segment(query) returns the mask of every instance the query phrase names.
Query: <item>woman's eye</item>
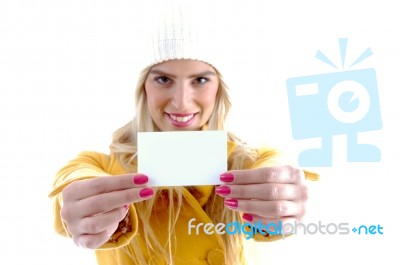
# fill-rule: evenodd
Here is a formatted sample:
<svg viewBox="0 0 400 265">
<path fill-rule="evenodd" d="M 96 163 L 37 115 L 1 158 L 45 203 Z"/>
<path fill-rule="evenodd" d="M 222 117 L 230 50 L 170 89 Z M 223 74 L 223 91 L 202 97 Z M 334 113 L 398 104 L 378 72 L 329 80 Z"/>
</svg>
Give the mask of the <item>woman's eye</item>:
<svg viewBox="0 0 400 265">
<path fill-rule="evenodd" d="M 167 84 L 171 81 L 168 77 L 162 76 L 160 77 L 158 77 L 155 79 L 158 83 L 163 84 Z"/>
<path fill-rule="evenodd" d="M 198 77 L 197 79 L 196 77 L 196 82 L 199 84 L 203 84 L 207 82 L 209 80 L 207 78 L 203 77 Z"/>
</svg>

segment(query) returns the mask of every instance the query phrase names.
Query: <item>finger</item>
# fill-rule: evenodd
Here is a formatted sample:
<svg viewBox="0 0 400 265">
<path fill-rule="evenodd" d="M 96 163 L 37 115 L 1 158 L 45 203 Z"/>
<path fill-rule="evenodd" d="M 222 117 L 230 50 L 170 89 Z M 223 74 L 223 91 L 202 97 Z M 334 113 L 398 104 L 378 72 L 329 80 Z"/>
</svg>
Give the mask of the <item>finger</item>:
<svg viewBox="0 0 400 265">
<path fill-rule="evenodd" d="M 280 200 L 276 201 L 270 201 L 248 200 L 226 199 L 225 204 L 229 209 L 247 213 L 252 214 L 256 214 L 268 218 L 274 218 L 278 219 L 283 217 L 296 216 L 302 216 L 304 211 L 303 204 L 297 202 Z"/>
<path fill-rule="evenodd" d="M 76 202 L 76 209 L 83 209 L 76 212 L 76 216 L 81 217 L 81 218 L 103 213 L 111 211 L 116 208 L 132 203 L 134 203 L 149 199 L 154 195 L 154 190 L 145 186 L 144 188 L 134 188 L 117 191 L 106 193 L 101 194 L 84 199 Z"/>
<path fill-rule="evenodd" d="M 226 183 L 233 184 L 246 184 L 269 183 L 282 183 L 293 184 L 302 182 L 304 179 L 304 172 L 296 168 L 289 166 L 279 166 L 275 167 L 263 167 L 255 169 L 239 170 L 235 170 L 229 171 L 225 173 L 220 176 L 220 180 Z"/>
<path fill-rule="evenodd" d="M 307 190 L 305 186 L 301 185 L 286 184 L 274 183 L 265 183 L 261 184 L 237 185 L 223 185 L 216 188 L 216 193 L 222 196 L 231 198 L 244 199 L 274 200 L 303 200 L 306 198 Z"/>
<path fill-rule="evenodd" d="M 105 230 L 114 224 L 118 224 L 122 220 L 124 219 L 127 213 L 128 209 L 124 206 L 115 209 L 106 213 L 88 217 L 82 219 L 77 227 L 76 234 L 97 234 Z"/>
<path fill-rule="evenodd" d="M 74 182 L 67 186 L 62 192 L 64 201 L 69 200 L 80 200 L 92 196 L 99 194 L 128 189 L 135 187 L 141 187 L 148 182 L 148 177 L 142 174 L 125 174 L 127 175 L 110 176 L 104 177 L 100 177 L 84 180 Z"/>
<path fill-rule="evenodd" d="M 105 230 L 99 233 L 95 234 L 85 234 L 80 236 L 76 239 L 74 239 L 75 244 L 81 247 L 89 249 L 96 249 L 103 245 L 104 243 L 108 241 L 111 236 L 117 228 L 118 227 L 118 223 L 113 227 Z"/>
<path fill-rule="evenodd" d="M 298 218 L 292 216 L 279 218 L 280 219 L 274 218 L 267 218 L 263 216 L 255 214 L 245 213 L 242 216 L 242 217 L 245 222 L 252 223 L 258 223 L 258 222 L 264 225 L 268 225 L 270 224 L 275 227 L 282 224 L 299 222 Z"/>
</svg>

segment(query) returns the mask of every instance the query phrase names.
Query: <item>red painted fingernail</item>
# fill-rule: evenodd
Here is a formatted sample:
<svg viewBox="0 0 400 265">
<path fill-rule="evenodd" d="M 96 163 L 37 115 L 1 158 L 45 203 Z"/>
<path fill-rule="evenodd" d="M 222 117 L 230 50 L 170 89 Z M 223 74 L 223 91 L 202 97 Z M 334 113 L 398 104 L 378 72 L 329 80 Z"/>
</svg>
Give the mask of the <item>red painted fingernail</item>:
<svg viewBox="0 0 400 265">
<path fill-rule="evenodd" d="M 235 179 L 234 178 L 233 174 L 229 173 L 225 173 L 221 175 L 220 176 L 220 180 L 224 182 L 231 182 Z"/>
<path fill-rule="evenodd" d="M 139 195 L 142 198 L 147 198 L 151 197 L 154 193 L 154 191 L 150 188 L 144 188 L 140 190 Z"/>
<path fill-rule="evenodd" d="M 230 194 L 231 193 L 231 189 L 229 187 L 225 186 L 221 186 L 217 187 L 215 191 L 218 195 L 225 196 Z"/>
<path fill-rule="evenodd" d="M 245 215 L 244 213 L 242 217 L 245 221 L 249 222 L 252 222 L 253 220 L 253 216 L 249 214 L 245 213 Z"/>
<path fill-rule="evenodd" d="M 227 207 L 234 209 L 236 209 L 238 206 L 238 201 L 235 199 L 226 199 L 224 203 Z"/>
<path fill-rule="evenodd" d="M 148 182 L 148 177 L 144 175 L 140 174 L 142 175 L 137 175 L 133 177 L 133 183 L 137 185 L 139 185 L 144 184 Z"/>
</svg>

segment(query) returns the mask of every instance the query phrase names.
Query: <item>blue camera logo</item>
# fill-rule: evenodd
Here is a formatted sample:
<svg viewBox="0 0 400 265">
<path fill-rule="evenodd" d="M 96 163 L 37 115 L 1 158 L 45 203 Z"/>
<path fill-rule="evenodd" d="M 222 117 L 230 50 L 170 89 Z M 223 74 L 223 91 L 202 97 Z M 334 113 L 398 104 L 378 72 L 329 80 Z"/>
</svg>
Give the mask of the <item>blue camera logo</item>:
<svg viewBox="0 0 400 265">
<path fill-rule="evenodd" d="M 299 166 L 313 166 L 326 167 L 332 165 L 332 135 L 347 134 L 347 162 L 378 162 L 381 158 L 381 152 L 376 146 L 365 144 L 358 144 L 357 139 L 357 133 L 381 129 L 382 125 L 375 69 L 371 69 L 351 70 L 332 73 L 298 77 L 287 79 L 287 88 L 292 131 L 294 139 L 304 139 L 320 137 L 322 144 L 321 149 L 311 149 L 305 150 L 299 154 Z M 347 44 L 347 39 L 339 39 L 342 64 L 344 66 Z M 362 61 L 372 55 L 372 51 L 368 47 L 350 67 Z M 326 63 L 337 68 L 322 52 L 318 51 L 315 57 Z"/>
</svg>

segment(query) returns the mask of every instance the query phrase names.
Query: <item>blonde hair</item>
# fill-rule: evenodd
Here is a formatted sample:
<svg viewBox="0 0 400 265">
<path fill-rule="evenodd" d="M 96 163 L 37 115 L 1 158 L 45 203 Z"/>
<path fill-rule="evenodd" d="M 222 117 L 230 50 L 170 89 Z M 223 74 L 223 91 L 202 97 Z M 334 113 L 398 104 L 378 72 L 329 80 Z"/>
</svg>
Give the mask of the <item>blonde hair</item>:
<svg viewBox="0 0 400 265">
<path fill-rule="evenodd" d="M 150 199 L 136 204 L 137 213 L 143 227 L 144 235 L 144 239 L 146 243 L 148 255 L 159 259 L 163 259 L 168 264 L 173 264 L 174 254 L 172 251 L 175 225 L 182 205 L 182 191 L 183 187 L 171 187 L 166 189 L 156 191 L 156 195 Z M 111 152 L 117 156 L 123 166 L 129 171 L 134 171 L 132 164 L 136 161 L 137 147 L 137 132 L 144 132 L 159 131 L 148 112 L 145 88 L 144 84 L 151 67 L 148 67 L 141 72 L 136 90 L 136 116 L 129 122 L 114 133 L 112 143 L 110 147 Z M 216 71 L 219 78 L 219 87 L 217 92 L 216 103 L 208 122 L 208 130 L 224 130 L 224 123 L 231 106 L 231 102 L 228 93 L 228 88 L 224 82 L 220 73 Z M 155 233 L 149 223 L 153 208 L 161 198 L 169 200 L 168 207 L 169 218 L 168 225 L 169 239 L 165 247 L 159 242 Z M 231 133 L 228 133 L 228 139 L 237 143 L 237 147 L 229 158 L 227 167 L 231 170 L 249 168 L 255 161 L 257 157 L 257 150 L 246 146 L 243 142 Z M 228 210 L 224 205 L 224 199 L 217 195 L 213 192 L 204 209 L 214 223 L 226 223 L 237 221 L 243 222 L 240 214 L 236 211 Z M 236 264 L 239 260 L 244 258 L 243 246 L 244 240 L 243 235 L 236 234 L 232 235 L 224 234 L 222 236 L 225 247 L 224 251 L 226 264 Z M 138 241 L 135 237 L 125 250 L 136 264 L 147 264 Z"/>
</svg>

